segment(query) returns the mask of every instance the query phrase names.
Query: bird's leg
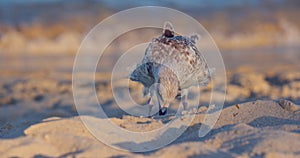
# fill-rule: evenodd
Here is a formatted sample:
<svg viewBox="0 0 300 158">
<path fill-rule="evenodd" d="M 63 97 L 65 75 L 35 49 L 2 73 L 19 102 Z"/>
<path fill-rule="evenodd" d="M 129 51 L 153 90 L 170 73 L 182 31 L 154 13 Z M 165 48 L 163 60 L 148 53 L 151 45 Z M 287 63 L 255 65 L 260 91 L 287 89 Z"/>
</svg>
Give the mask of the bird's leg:
<svg viewBox="0 0 300 158">
<path fill-rule="evenodd" d="M 159 95 L 157 89 L 156 91 L 156 95 L 159 108 L 159 111 L 161 111 L 161 99 Z"/>
<path fill-rule="evenodd" d="M 182 101 L 184 111 L 185 110 L 187 110 L 188 102 L 187 101 L 188 89 L 184 89 L 182 90 L 181 91 Z"/>
<path fill-rule="evenodd" d="M 151 112 L 154 105 L 153 102 L 152 96 L 151 96 L 148 101 L 149 109 L 148 113 L 148 117 L 151 117 Z"/>
<path fill-rule="evenodd" d="M 143 91 L 143 95 L 142 96 L 144 97 L 148 95 L 149 95 L 149 88 L 148 87 L 144 87 Z M 149 103 L 149 102 L 148 101 L 148 103 Z"/>
<path fill-rule="evenodd" d="M 159 94 L 157 88 L 156 90 L 156 94 L 158 102 L 159 108 L 159 115 L 165 115 L 167 112 L 167 107 L 161 107 L 163 100 Z"/>
<path fill-rule="evenodd" d="M 154 95 L 154 90 L 157 91 L 155 90 L 155 86 L 154 84 L 154 89 L 152 88 L 148 88 L 146 89 L 148 93 L 149 95 L 150 93 L 150 97 L 147 102 L 147 103 L 149 106 L 148 116 L 150 119 L 151 115 L 151 112 L 154 105 L 153 99 Z"/>
</svg>

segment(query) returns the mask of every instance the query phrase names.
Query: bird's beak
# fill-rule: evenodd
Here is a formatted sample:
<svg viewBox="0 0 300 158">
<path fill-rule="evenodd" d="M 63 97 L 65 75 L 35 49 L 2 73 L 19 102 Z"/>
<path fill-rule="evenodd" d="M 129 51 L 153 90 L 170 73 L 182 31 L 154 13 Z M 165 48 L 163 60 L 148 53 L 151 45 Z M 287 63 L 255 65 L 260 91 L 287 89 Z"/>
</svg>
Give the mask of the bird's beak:
<svg viewBox="0 0 300 158">
<path fill-rule="evenodd" d="M 159 115 L 165 115 L 167 112 L 168 107 L 170 103 L 169 102 L 165 102 L 162 107 L 159 111 Z"/>
<path fill-rule="evenodd" d="M 167 112 L 167 108 L 166 107 L 162 107 L 159 111 L 159 115 L 165 115 Z"/>
</svg>

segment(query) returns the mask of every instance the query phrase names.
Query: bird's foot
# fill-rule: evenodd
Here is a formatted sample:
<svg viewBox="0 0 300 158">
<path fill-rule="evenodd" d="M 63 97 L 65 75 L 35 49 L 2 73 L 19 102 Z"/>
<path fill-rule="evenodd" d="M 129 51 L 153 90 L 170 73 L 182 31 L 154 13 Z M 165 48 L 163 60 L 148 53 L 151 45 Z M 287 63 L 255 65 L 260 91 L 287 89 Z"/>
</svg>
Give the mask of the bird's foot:
<svg viewBox="0 0 300 158">
<path fill-rule="evenodd" d="M 182 105 L 183 103 L 183 109 L 186 110 L 187 110 L 188 103 L 186 102 L 188 101 L 183 101 Z"/>
</svg>

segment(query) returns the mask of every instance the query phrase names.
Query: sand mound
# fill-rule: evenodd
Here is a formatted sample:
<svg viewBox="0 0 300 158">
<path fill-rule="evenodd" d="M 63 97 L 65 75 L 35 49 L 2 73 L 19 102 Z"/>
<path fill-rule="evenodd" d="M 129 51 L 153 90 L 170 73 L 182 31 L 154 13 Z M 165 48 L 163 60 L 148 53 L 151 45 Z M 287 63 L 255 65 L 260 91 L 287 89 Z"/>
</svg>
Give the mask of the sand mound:
<svg viewBox="0 0 300 158">
<path fill-rule="evenodd" d="M 150 152 L 146 154 L 133 153 L 117 150 L 105 145 L 92 136 L 83 125 L 79 117 L 63 118 L 53 117 L 43 120 L 39 123 L 32 125 L 24 130 L 24 136 L 17 137 L 12 139 L 2 139 L 0 142 L 0 154 L 5 157 L 16 156 L 26 157 L 43 156 L 56 157 L 61 156 L 92 157 L 96 155 L 106 157 L 123 156 L 127 156 L 166 157 L 174 156 L 181 157 L 212 156 L 210 157 L 224 157 L 243 156 L 248 157 L 263 156 L 270 157 L 286 155 L 293 157 L 299 156 L 300 148 L 300 137 L 299 133 L 300 121 L 300 113 L 282 108 L 278 103 L 271 101 L 256 101 L 242 104 L 234 105 L 228 107 L 223 110 L 219 119 L 214 128 L 209 134 L 202 138 L 198 138 L 198 131 L 205 114 L 198 114 L 188 129 L 174 142 L 165 148 Z M 123 116 L 123 118 L 116 118 L 110 119 L 122 128 L 131 129 L 154 129 L 163 124 L 161 120 L 154 120 L 130 116 Z M 12 130 L 16 127 L 5 125 L 0 130 Z M 148 121 L 146 125 L 142 128 L 140 122 Z"/>
</svg>

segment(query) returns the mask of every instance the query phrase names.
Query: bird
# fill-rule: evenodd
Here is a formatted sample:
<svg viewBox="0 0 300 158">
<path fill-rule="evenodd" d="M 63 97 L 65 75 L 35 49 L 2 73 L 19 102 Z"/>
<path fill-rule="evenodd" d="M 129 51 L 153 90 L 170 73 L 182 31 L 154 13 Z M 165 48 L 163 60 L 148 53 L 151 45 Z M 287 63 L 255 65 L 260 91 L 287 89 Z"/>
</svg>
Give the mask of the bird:
<svg viewBox="0 0 300 158">
<path fill-rule="evenodd" d="M 130 74 L 130 80 L 141 83 L 144 87 L 143 95 L 150 95 L 150 97 L 147 101 L 149 108 L 148 114 L 150 118 L 151 109 L 154 105 L 153 99 L 156 95 L 158 101 L 159 109 L 159 115 L 165 115 L 171 102 L 179 95 L 182 99 L 183 109 L 186 110 L 188 105 L 187 101 L 188 89 L 193 86 L 207 86 L 212 79 L 212 73 L 208 66 L 207 62 L 196 46 L 196 42 L 200 37 L 196 34 L 189 37 L 187 36 L 176 35 L 173 26 L 171 22 L 167 21 L 164 25 L 162 35 L 153 38 L 146 49 L 142 60 Z"/>
</svg>

